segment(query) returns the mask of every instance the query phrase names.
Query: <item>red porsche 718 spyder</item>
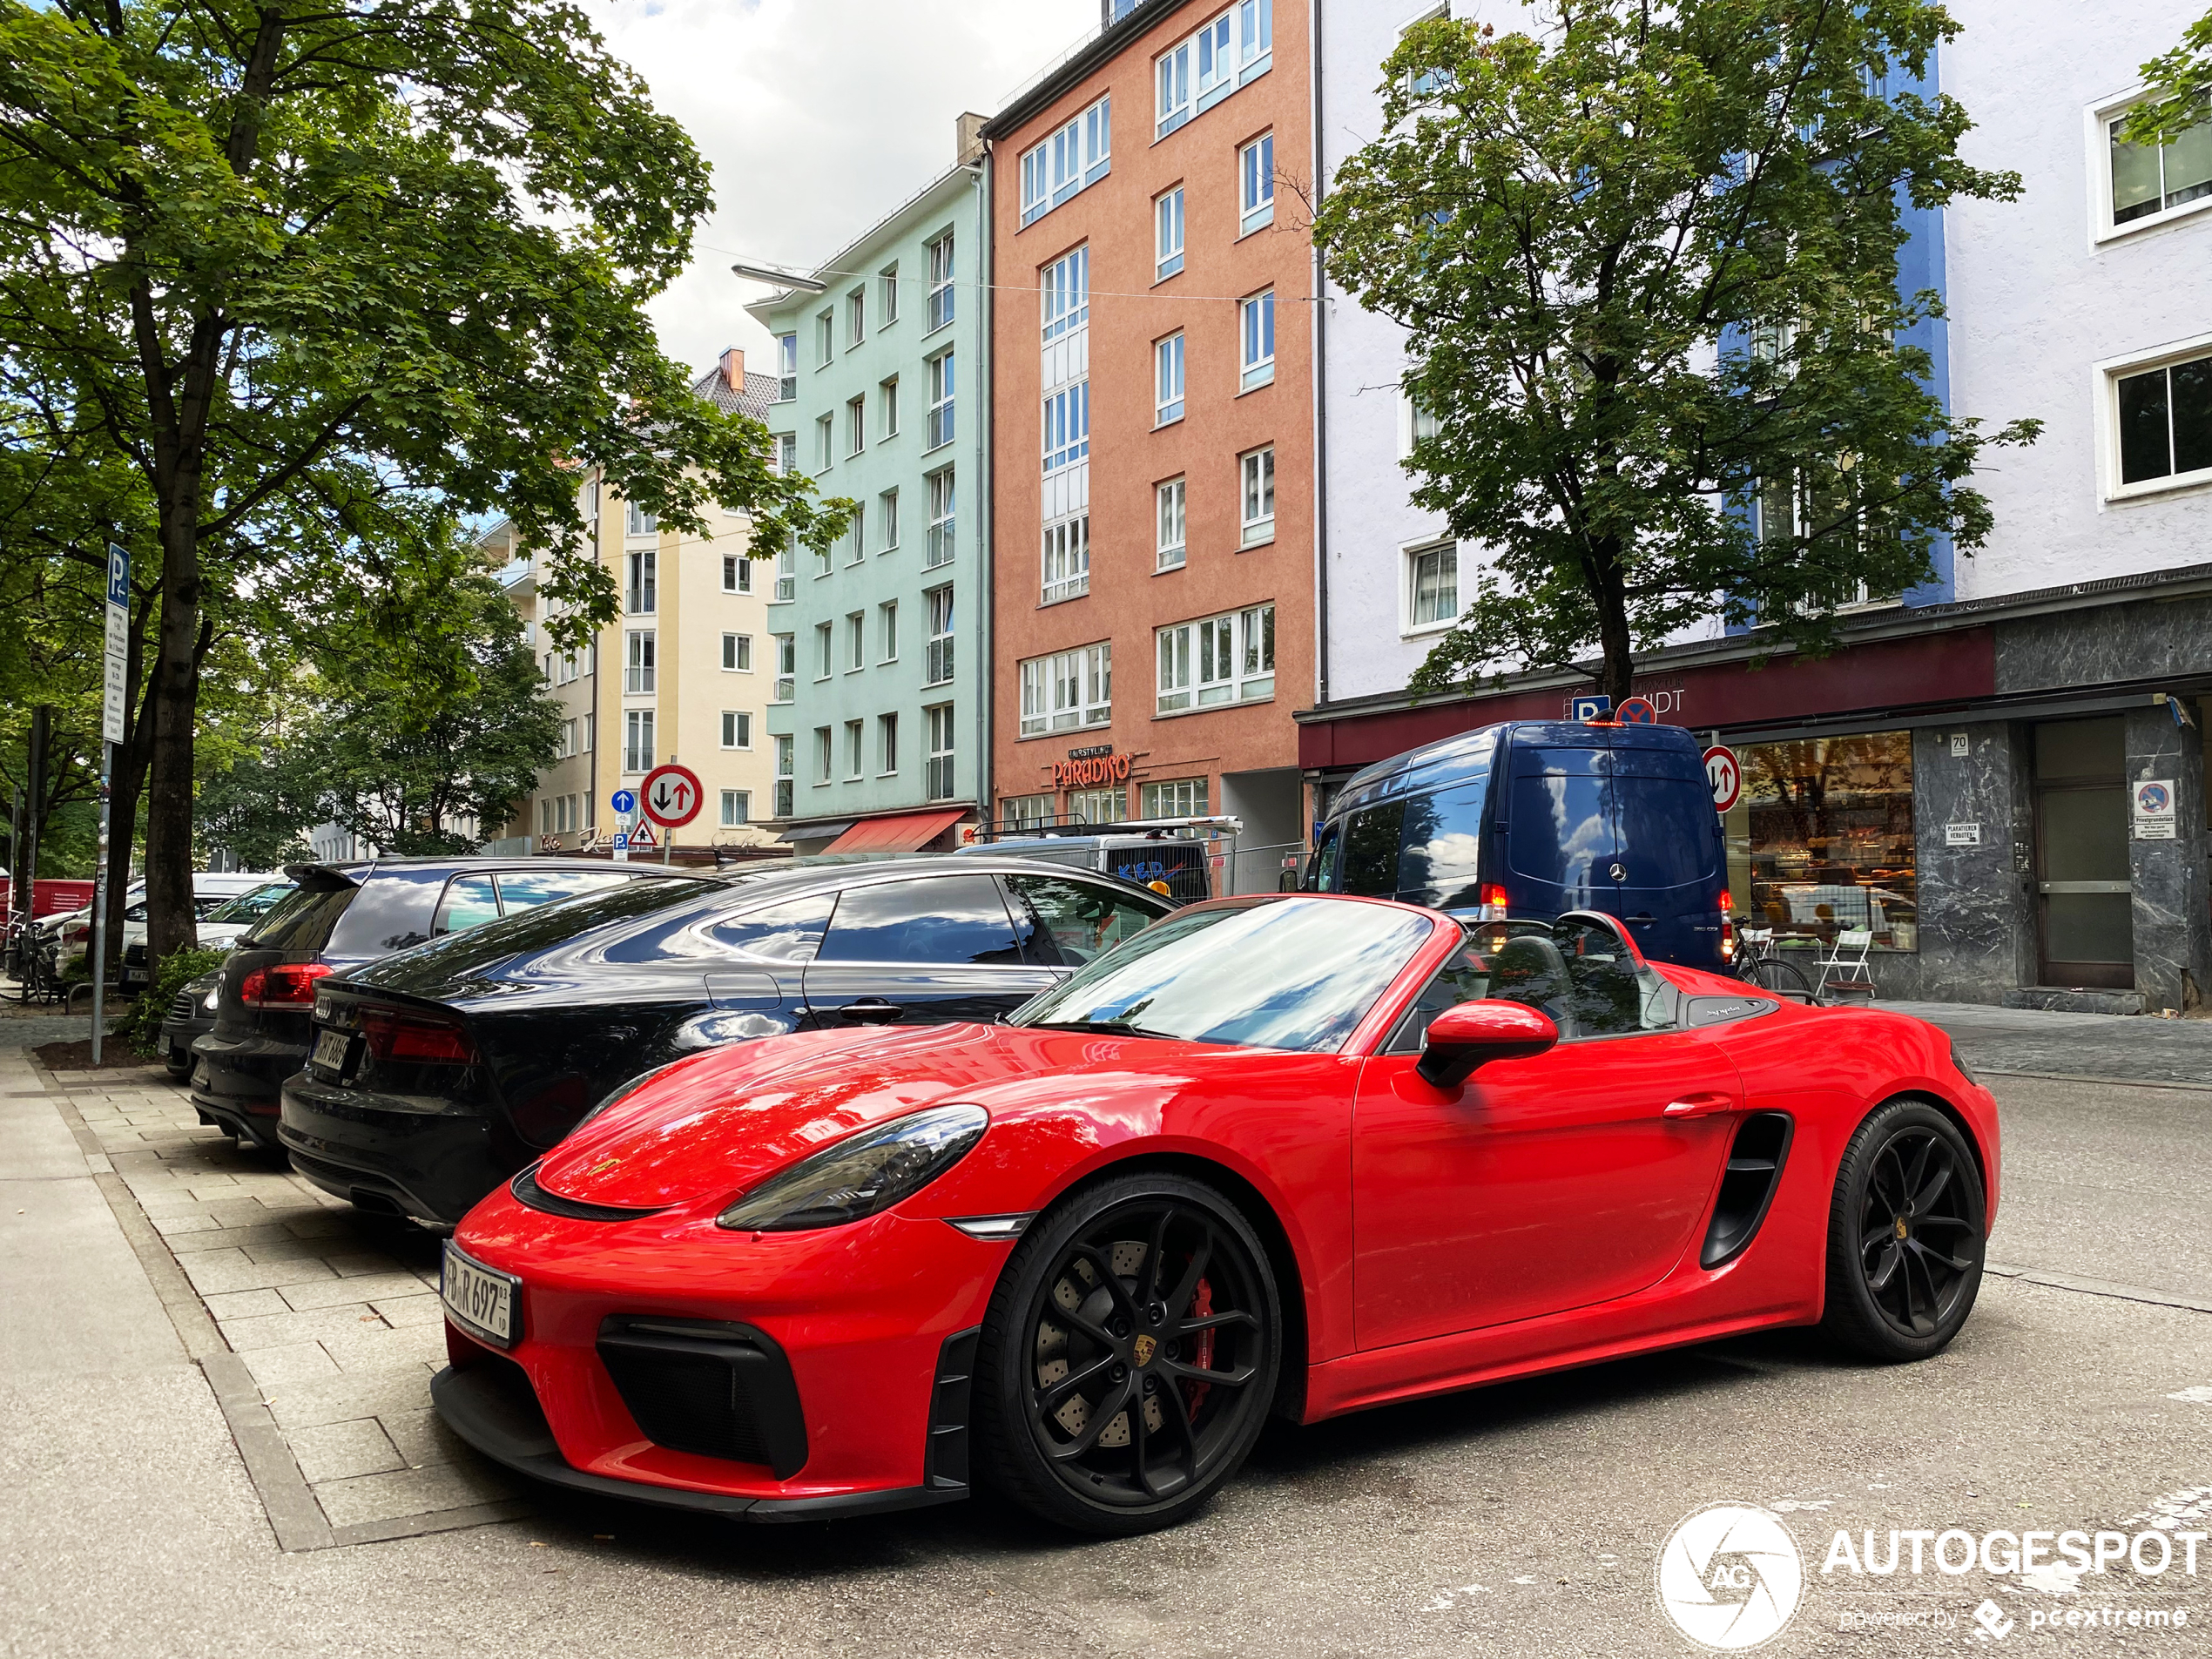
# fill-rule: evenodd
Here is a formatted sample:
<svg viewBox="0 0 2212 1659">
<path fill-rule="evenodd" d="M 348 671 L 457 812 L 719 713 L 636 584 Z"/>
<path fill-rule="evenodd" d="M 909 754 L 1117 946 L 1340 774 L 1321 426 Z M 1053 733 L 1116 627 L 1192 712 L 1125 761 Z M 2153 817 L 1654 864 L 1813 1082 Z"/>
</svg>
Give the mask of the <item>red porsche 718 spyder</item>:
<svg viewBox="0 0 2212 1659">
<path fill-rule="evenodd" d="M 1446 914 L 1386 900 L 1291 894 L 1194 905 L 1104 953 L 1002 1023 L 806 1032 L 687 1057 L 641 1080 L 466 1217 L 442 1271 L 451 1364 L 432 1385 L 445 1420 L 496 1460 L 567 1487 L 763 1521 L 827 1517 L 960 1498 L 979 1480 L 1041 1516 L 1093 1534 L 1133 1534 L 1186 1517 L 1238 1469 L 1271 1412 L 1305 1423 L 1367 1406 L 1770 1326 L 1819 1323 L 1848 1349 L 1888 1361 L 1932 1356 L 1955 1336 L 1974 1303 L 1999 1178 L 1998 1114 L 1938 1030 L 1900 1015 L 1784 1004 L 1713 974 L 1647 963 L 1615 921 L 1595 914 L 1469 929 Z"/>
</svg>

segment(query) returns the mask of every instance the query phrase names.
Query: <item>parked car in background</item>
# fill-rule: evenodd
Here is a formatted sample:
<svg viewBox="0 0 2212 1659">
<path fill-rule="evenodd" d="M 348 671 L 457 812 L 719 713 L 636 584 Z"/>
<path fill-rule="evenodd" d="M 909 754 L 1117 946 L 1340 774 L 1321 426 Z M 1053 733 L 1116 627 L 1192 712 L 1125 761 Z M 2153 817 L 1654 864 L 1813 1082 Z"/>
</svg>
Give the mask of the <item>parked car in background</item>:
<svg viewBox="0 0 2212 1659">
<path fill-rule="evenodd" d="M 188 1076 L 192 1068 L 192 1042 L 214 1028 L 222 974 L 219 969 L 186 982 L 175 995 L 159 1029 L 158 1052 L 170 1075 L 180 1080 Z"/>
<path fill-rule="evenodd" d="M 645 889 L 602 893 L 392 957 L 315 987 L 314 1049 L 305 1069 L 285 1083 L 279 1136 L 300 1174 L 362 1207 L 450 1225 L 485 1194 L 560 1140 L 595 1104 L 644 1074 L 699 1049 L 801 1029 L 992 1022 L 1172 910 L 1172 901 L 1138 886 L 1087 871 L 975 855 L 749 872 L 729 878 L 680 878 Z"/>
<path fill-rule="evenodd" d="M 251 877 L 255 886 L 201 909 L 195 932 L 200 949 L 226 949 L 294 887 L 289 877 Z M 125 991 L 141 991 L 149 981 L 148 954 L 145 932 L 146 904 L 142 896 L 125 909 L 125 943 L 120 982 Z"/>
<path fill-rule="evenodd" d="M 1723 837 L 1696 738 L 1673 725 L 1519 722 L 1493 726 L 1426 745 L 1364 769 L 1343 786 L 1317 835 L 1305 886 L 1313 891 L 1395 899 L 1474 919 L 1551 918 L 1579 908 L 1620 916 L 1646 957 L 1695 968 L 1723 968 L 1730 936 Z"/>
<path fill-rule="evenodd" d="M 579 860 L 464 857 L 290 866 L 285 873 L 297 886 L 239 940 L 223 969 L 215 1025 L 192 1042 L 192 1096 L 200 1120 L 270 1151 L 280 1150 L 274 1131 L 280 1085 L 306 1059 L 316 983 L 326 974 L 605 885 L 671 880 L 659 867 Z"/>
</svg>

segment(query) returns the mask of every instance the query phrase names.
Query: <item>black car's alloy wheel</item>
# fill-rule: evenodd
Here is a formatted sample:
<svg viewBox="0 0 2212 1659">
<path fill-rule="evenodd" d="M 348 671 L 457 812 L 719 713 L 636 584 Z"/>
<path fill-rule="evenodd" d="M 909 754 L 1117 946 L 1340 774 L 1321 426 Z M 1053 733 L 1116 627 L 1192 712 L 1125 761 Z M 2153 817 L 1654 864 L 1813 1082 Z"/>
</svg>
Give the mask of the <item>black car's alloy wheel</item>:
<svg viewBox="0 0 2212 1659">
<path fill-rule="evenodd" d="M 1973 1155 L 1953 1121 L 1923 1102 L 1898 1100 L 1877 1109 L 1854 1136 L 1839 1166 L 1830 1223 L 1826 1327 L 1849 1347 L 1871 1357 L 1892 1360 L 1925 1358 L 1946 1347 L 1964 1323 L 1977 1295 L 1983 1260 L 1985 1196 Z"/>
<path fill-rule="evenodd" d="M 1173 1523 L 1203 1503 L 1247 1455 L 1271 1405 L 1279 1359 L 1280 1304 L 1264 1249 L 1237 1208 L 1211 1188 L 1172 1176 L 1135 1176 L 1086 1190 L 1035 1225 L 1009 1261 L 987 1318 L 978 1359 L 980 1444 L 988 1476 L 1015 1501 L 1052 1520 L 1090 1532 L 1126 1534 Z"/>
</svg>

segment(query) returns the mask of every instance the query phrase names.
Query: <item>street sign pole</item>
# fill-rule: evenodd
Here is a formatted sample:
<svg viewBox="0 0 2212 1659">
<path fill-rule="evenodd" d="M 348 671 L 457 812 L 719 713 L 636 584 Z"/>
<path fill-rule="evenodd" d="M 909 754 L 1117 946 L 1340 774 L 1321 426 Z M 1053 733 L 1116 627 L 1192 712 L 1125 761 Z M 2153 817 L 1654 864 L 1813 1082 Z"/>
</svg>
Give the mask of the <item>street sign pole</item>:
<svg viewBox="0 0 2212 1659">
<path fill-rule="evenodd" d="M 123 739 L 126 697 L 130 556 L 126 549 L 111 543 L 108 546 L 108 579 L 104 607 L 105 637 L 103 737 L 101 750 L 98 845 L 91 934 L 91 1064 L 96 1070 L 102 1065 L 107 900 L 111 840 L 111 792 L 114 747 Z"/>
<path fill-rule="evenodd" d="M 673 838 L 673 827 L 663 838 L 662 850 L 664 867 L 669 867 L 671 861 Z M 667 764 L 673 765 L 676 761 L 676 755 L 672 752 L 669 755 Z"/>
</svg>

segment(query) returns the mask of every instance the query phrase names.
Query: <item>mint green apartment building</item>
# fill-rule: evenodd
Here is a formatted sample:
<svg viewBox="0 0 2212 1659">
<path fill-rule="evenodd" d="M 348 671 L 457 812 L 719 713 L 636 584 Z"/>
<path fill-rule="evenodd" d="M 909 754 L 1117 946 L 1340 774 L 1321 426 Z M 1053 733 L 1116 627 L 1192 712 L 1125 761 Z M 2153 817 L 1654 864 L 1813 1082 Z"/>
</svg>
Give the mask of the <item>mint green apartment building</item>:
<svg viewBox="0 0 2212 1659">
<path fill-rule="evenodd" d="M 781 290 L 746 307 L 776 338 L 777 400 L 766 412 L 781 468 L 806 469 L 824 496 L 857 500 L 861 510 L 853 530 L 826 555 L 787 548 L 779 560 L 765 609 L 775 684 L 765 719 L 774 753 L 773 824 L 801 852 L 948 849 L 975 822 L 980 786 L 988 774 L 984 554 L 986 536 L 985 188 L 979 167 L 957 164 L 810 273 L 807 287 Z M 961 119 L 962 164 L 971 157 L 974 117 Z"/>
</svg>

